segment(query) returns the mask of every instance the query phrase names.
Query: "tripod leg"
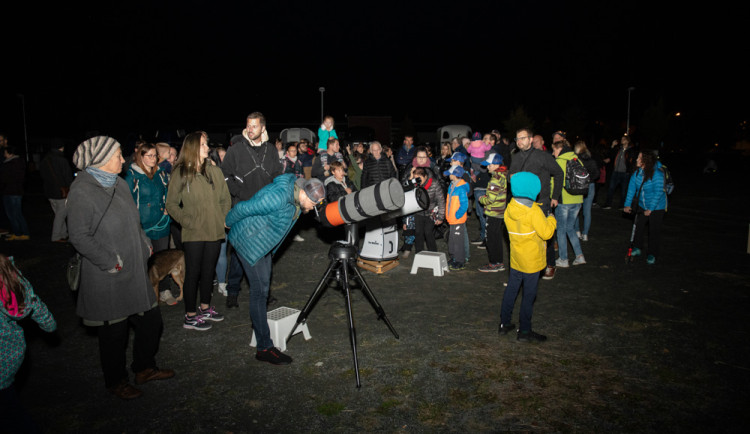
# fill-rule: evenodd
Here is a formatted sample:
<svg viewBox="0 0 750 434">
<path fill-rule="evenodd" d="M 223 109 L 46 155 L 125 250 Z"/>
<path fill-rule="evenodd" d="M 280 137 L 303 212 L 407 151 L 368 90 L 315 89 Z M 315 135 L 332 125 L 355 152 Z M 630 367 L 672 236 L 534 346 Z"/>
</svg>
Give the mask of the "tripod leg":
<svg viewBox="0 0 750 434">
<path fill-rule="evenodd" d="M 361 388 L 360 376 L 358 367 L 357 346 L 356 335 L 353 318 L 351 304 L 351 298 L 348 277 L 347 267 L 345 265 L 342 269 L 343 278 L 341 282 L 346 302 L 346 306 L 349 324 L 350 340 L 352 349 L 354 368 L 356 379 L 356 387 Z"/>
<path fill-rule="evenodd" d="M 361 283 L 361 290 L 372 306 L 376 313 L 379 320 L 383 320 L 396 339 L 399 339 L 399 336 L 388 319 L 384 310 L 378 302 L 357 267 L 355 261 L 350 261 L 343 267 L 344 269 L 351 268 Z"/>
<path fill-rule="evenodd" d="M 287 337 L 286 340 L 287 343 L 296 330 L 299 325 L 305 323 L 308 315 L 323 293 L 327 287 L 327 283 L 332 272 L 336 267 L 340 265 L 340 262 L 336 260 L 331 260 L 328 267 L 318 285 L 299 314 L 296 323 Z"/>
</svg>

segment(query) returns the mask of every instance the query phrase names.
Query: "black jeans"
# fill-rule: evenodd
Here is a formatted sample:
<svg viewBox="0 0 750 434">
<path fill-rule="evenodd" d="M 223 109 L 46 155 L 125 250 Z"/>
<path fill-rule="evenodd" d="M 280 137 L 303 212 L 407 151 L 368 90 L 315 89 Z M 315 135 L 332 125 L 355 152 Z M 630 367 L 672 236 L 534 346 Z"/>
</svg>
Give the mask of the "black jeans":
<svg viewBox="0 0 750 434">
<path fill-rule="evenodd" d="M 497 217 L 487 217 L 486 246 L 489 264 L 499 264 L 503 262 L 503 235 L 504 219 Z"/>
<path fill-rule="evenodd" d="M 646 227 L 648 223 L 648 231 L 649 239 L 648 248 L 645 253 L 651 255 L 658 257 L 660 253 L 660 247 L 661 229 L 665 212 L 665 210 L 655 210 L 650 213 L 650 216 L 645 216 L 642 211 L 639 211 L 636 218 L 636 230 L 634 238 L 634 247 L 643 250 Z"/>
<path fill-rule="evenodd" d="M 159 343 L 163 327 L 162 319 L 159 307 L 157 306 L 142 314 L 133 314 L 125 320 L 112 324 L 100 326 L 98 330 L 99 347 L 101 364 L 105 379 L 105 387 L 115 387 L 123 380 L 127 380 L 128 376 L 126 368 L 126 352 L 128 344 L 130 325 L 134 330 L 133 361 L 131 365 L 132 371 L 136 373 L 143 370 L 156 367 L 155 356 L 158 351 Z"/>
<path fill-rule="evenodd" d="M 196 300 L 198 292 L 200 293 L 200 303 L 210 305 L 216 266 L 219 257 L 221 246 L 221 239 L 215 241 L 197 241 L 183 242 L 183 248 L 185 253 L 186 273 L 183 288 L 185 307 L 185 313 L 191 313 L 196 312 Z"/>
<path fill-rule="evenodd" d="M 437 252 L 437 244 L 433 234 L 434 223 L 430 217 L 418 214 L 415 214 L 415 254 L 424 250 L 425 241 L 427 246 L 427 251 Z"/>
</svg>

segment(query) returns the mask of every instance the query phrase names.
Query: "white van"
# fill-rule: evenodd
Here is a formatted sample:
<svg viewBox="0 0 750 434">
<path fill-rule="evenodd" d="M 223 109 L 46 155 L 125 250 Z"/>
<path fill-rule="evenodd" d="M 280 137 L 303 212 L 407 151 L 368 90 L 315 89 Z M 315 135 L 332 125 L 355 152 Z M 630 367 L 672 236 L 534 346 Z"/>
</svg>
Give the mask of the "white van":
<svg viewBox="0 0 750 434">
<path fill-rule="evenodd" d="M 437 129 L 438 145 L 438 150 L 440 144 L 451 141 L 457 137 L 466 137 L 471 138 L 472 134 L 472 131 L 470 127 L 466 125 L 447 125 L 441 127 Z"/>
</svg>

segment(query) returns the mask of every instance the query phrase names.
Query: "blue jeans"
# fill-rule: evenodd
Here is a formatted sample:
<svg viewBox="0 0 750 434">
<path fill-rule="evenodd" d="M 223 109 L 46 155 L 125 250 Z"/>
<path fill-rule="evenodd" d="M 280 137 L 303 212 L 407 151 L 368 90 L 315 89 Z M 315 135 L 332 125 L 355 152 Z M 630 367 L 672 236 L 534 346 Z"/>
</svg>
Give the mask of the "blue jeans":
<svg viewBox="0 0 750 434">
<path fill-rule="evenodd" d="M 216 275 L 218 283 L 225 283 L 227 279 L 227 257 L 226 253 L 227 247 L 227 241 L 228 240 L 224 239 L 221 244 L 219 257 L 216 266 Z"/>
<path fill-rule="evenodd" d="M 533 304 L 536 297 L 540 272 L 524 273 L 515 269 L 511 268 L 509 275 L 508 285 L 505 290 L 502 302 L 501 315 L 501 324 L 510 324 L 514 305 L 521 286 L 523 286 L 523 292 L 519 319 L 520 323 L 519 328 L 520 331 L 532 331 L 531 320 L 533 312 Z"/>
<path fill-rule="evenodd" d="M 10 225 L 11 233 L 15 235 L 29 235 L 29 229 L 22 212 L 22 195 L 3 195 L 3 203 Z"/>
<path fill-rule="evenodd" d="M 486 218 L 484 213 L 484 209 L 478 199 L 486 194 L 486 189 L 482 188 L 475 188 L 474 191 L 474 195 L 475 209 L 480 225 L 480 238 L 484 241 L 486 238 Z"/>
<path fill-rule="evenodd" d="M 590 183 L 587 195 L 584 197 L 584 201 L 582 205 L 583 225 L 581 232 L 582 235 L 588 235 L 591 223 L 591 211 L 595 195 L 596 195 L 596 183 Z M 575 229 L 577 229 L 581 227 L 579 220 L 580 215 L 576 217 Z"/>
<path fill-rule="evenodd" d="M 256 338 L 257 344 L 257 350 L 262 351 L 275 347 L 270 335 L 270 331 L 267 320 L 267 301 L 269 292 L 272 266 L 272 255 L 269 253 L 257 261 L 255 265 L 251 265 L 243 258 L 240 255 L 236 255 L 248 280 L 250 296 L 249 301 L 249 312 Z"/>
<path fill-rule="evenodd" d="M 566 236 L 570 241 L 576 256 L 581 255 L 582 253 L 580 242 L 576 233 L 575 224 L 576 218 L 578 213 L 581 208 L 581 204 L 559 204 L 555 210 L 555 217 L 557 220 L 557 237 L 559 258 L 562 260 L 567 260 L 567 243 Z"/>
</svg>

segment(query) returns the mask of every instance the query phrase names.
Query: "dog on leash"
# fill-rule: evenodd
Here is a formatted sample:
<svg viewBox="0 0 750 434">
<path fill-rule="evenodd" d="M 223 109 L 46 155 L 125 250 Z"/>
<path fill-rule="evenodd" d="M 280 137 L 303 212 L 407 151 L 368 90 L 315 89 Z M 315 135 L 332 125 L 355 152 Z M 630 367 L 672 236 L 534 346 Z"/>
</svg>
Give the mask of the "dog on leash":
<svg viewBox="0 0 750 434">
<path fill-rule="evenodd" d="M 175 299 L 179 301 L 183 299 L 183 285 L 185 277 L 185 259 L 183 251 L 175 249 L 168 249 L 153 254 L 149 259 L 148 273 L 150 281 L 156 294 L 157 300 L 159 299 L 159 283 L 170 274 L 180 290 L 180 295 Z"/>
</svg>

